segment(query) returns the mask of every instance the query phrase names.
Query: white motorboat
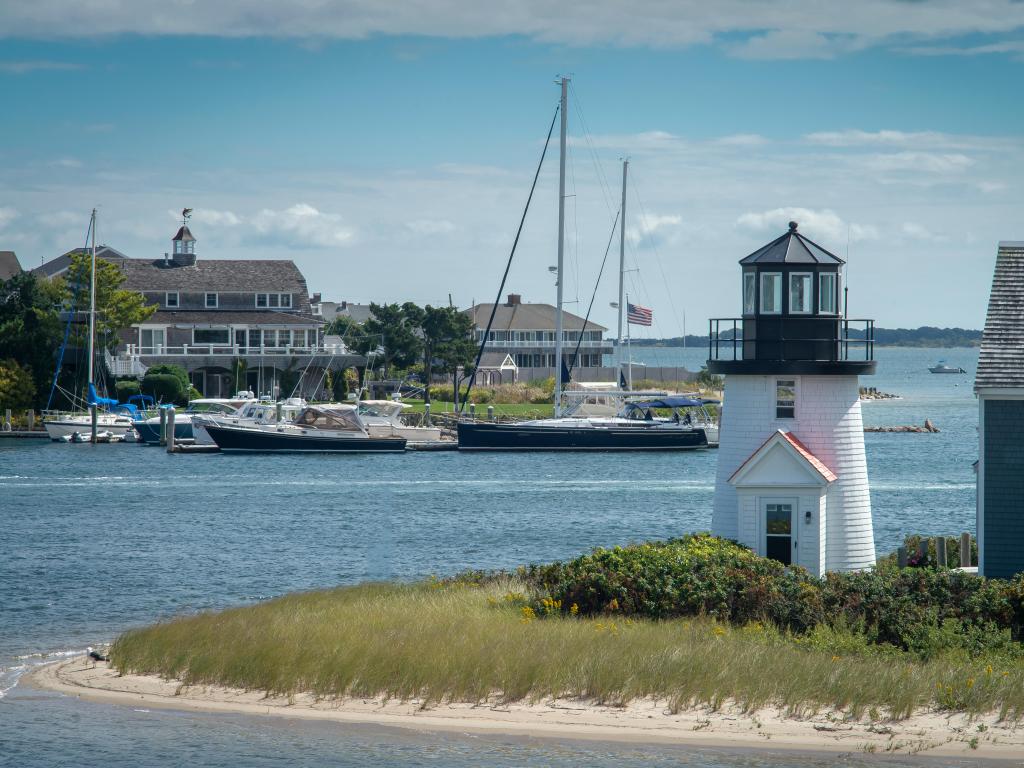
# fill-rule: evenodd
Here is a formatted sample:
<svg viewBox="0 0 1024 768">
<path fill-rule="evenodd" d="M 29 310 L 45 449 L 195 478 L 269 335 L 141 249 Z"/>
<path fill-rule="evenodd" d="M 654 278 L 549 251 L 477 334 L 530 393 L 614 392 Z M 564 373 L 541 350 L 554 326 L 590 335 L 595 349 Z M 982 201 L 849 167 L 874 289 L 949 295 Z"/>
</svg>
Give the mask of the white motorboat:
<svg viewBox="0 0 1024 768">
<path fill-rule="evenodd" d="M 246 398 L 198 398 L 189 402 L 187 407 L 182 411 L 175 413 L 175 440 L 194 440 L 194 420 L 197 416 L 206 414 L 223 415 L 232 415 L 247 403 L 251 401 Z M 145 442 L 152 445 L 160 443 L 160 417 L 156 416 L 135 422 L 134 426 L 140 437 Z"/>
<path fill-rule="evenodd" d="M 209 412 L 194 415 L 191 420 L 192 434 L 196 445 L 212 445 L 216 444 L 207 430 L 208 425 L 248 425 L 253 426 L 265 424 L 290 423 L 295 419 L 307 404 L 302 398 L 290 398 L 279 403 L 273 401 L 252 399 L 245 402 L 232 413 L 222 414 Z M 280 406 L 280 419 L 277 417 Z"/>
<path fill-rule="evenodd" d="M 360 419 L 366 427 L 371 437 L 402 437 L 411 442 L 435 442 L 441 440 L 441 430 L 435 427 L 417 427 L 404 424 L 400 418 L 403 411 L 411 407 L 407 404 L 391 400 L 362 400 L 357 403 L 357 408 Z"/>
</svg>

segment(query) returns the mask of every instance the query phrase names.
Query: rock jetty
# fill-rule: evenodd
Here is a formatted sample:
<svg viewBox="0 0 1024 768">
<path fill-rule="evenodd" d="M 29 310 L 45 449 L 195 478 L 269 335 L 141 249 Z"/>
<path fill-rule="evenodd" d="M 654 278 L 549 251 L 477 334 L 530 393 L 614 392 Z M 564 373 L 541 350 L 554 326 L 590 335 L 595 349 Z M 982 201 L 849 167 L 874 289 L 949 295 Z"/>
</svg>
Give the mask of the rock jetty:
<svg viewBox="0 0 1024 768">
<path fill-rule="evenodd" d="M 864 432 L 889 433 L 937 433 L 941 430 L 933 424 L 930 419 L 927 418 L 923 426 L 910 425 L 882 427 L 865 427 Z"/>
</svg>

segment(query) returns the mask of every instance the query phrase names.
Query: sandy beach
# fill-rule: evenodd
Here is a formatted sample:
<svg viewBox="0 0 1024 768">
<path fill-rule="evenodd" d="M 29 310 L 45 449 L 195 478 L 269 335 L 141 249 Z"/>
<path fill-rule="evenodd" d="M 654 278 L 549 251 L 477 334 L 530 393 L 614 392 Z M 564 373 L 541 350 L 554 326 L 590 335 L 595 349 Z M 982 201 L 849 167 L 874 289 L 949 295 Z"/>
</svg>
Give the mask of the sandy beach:
<svg viewBox="0 0 1024 768">
<path fill-rule="evenodd" d="M 119 675 L 104 662 L 94 663 L 83 656 L 40 667 L 24 678 L 21 683 L 91 701 L 122 705 L 333 721 L 341 723 L 365 723 L 424 730 L 701 746 L 714 748 L 820 752 L 895 753 L 1024 761 L 1024 728 L 999 722 L 994 715 L 975 719 L 940 713 L 921 713 L 903 721 L 850 721 L 827 711 L 803 718 L 787 717 L 772 708 L 749 714 L 727 708 L 714 712 L 700 708 L 673 714 L 657 701 L 634 702 L 624 707 L 603 706 L 575 700 L 556 700 L 533 704 L 446 704 L 423 707 L 422 703 L 356 699 L 317 701 L 312 696 L 268 697 L 261 693 L 213 686 L 185 686 L 153 676 Z"/>
</svg>

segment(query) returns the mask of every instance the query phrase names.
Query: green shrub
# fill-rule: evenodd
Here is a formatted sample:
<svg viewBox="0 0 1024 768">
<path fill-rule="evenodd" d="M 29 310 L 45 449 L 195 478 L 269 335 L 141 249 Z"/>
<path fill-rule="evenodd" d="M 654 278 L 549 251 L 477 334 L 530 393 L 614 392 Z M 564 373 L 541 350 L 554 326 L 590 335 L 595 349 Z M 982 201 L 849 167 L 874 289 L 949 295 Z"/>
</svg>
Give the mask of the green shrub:
<svg viewBox="0 0 1024 768">
<path fill-rule="evenodd" d="M 35 386 L 31 371 L 12 358 L 0 360 L 0 409 L 23 410 L 32 406 L 36 393 Z"/>
<path fill-rule="evenodd" d="M 130 396 L 137 395 L 141 393 L 140 381 L 133 379 L 129 380 L 123 380 L 115 382 L 115 389 L 117 398 L 119 402 L 126 402 Z"/>
<path fill-rule="evenodd" d="M 187 398 L 188 390 L 183 388 L 179 379 L 171 374 L 147 373 L 141 383 L 141 393 L 152 396 L 157 402 L 182 404 Z"/>
<path fill-rule="evenodd" d="M 812 638 L 811 643 L 824 643 L 831 627 L 835 643 L 842 633 L 856 632 L 865 643 L 902 648 L 926 659 L 956 650 L 971 656 L 982 652 L 1013 653 L 1024 625 L 1024 574 L 1011 581 L 987 579 L 960 570 L 892 567 L 849 573 L 830 573 L 819 579 L 800 569 L 761 557 L 737 544 L 700 533 L 674 540 L 597 550 L 568 562 L 526 567 L 519 572 L 536 593 L 535 610 L 542 611 L 545 598 L 561 604 L 563 613 L 573 608 L 582 615 L 617 614 L 662 620 L 682 616 L 707 616 L 739 625 L 761 621 L 787 632 Z"/>
</svg>

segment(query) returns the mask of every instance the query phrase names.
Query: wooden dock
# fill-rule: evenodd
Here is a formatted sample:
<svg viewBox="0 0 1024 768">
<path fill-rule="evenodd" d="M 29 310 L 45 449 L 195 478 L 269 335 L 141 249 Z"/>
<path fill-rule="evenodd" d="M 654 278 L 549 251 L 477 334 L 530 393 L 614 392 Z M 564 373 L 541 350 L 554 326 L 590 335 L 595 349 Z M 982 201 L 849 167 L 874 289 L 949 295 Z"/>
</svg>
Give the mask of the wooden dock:
<svg viewBox="0 0 1024 768">
<path fill-rule="evenodd" d="M 0 431 L 0 438 L 19 439 L 49 439 L 48 433 L 44 430 L 12 430 L 10 431 Z"/>
</svg>

